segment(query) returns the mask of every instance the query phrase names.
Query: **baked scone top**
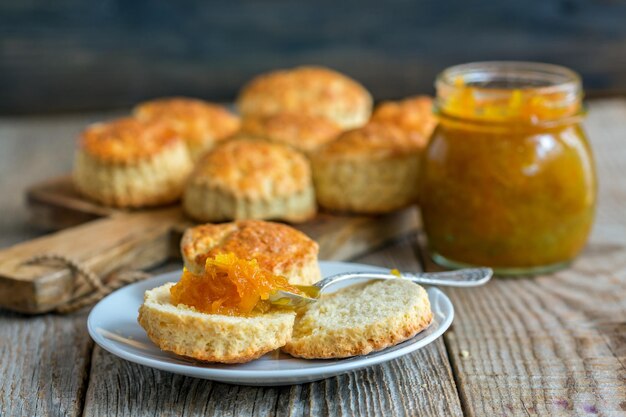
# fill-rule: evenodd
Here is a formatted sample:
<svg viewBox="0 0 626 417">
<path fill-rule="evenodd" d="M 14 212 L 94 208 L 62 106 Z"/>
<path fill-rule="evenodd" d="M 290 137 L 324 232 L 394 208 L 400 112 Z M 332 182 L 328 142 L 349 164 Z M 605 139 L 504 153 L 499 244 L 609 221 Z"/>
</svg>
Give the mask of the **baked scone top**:
<svg viewBox="0 0 626 417">
<path fill-rule="evenodd" d="M 238 139 L 222 143 L 207 154 L 199 161 L 191 177 L 191 181 L 196 184 L 203 184 L 226 191 L 238 197 L 259 198 L 269 198 L 292 194 L 303 190 L 311 186 L 311 173 L 308 161 L 301 153 L 284 145 L 257 140 L 243 139 Z"/>
<path fill-rule="evenodd" d="M 415 152 L 421 148 L 421 138 L 404 134 L 400 129 L 392 125 L 379 123 L 368 123 L 366 126 L 348 131 L 343 133 L 335 140 L 327 144 L 314 154 L 315 159 L 322 158 L 326 159 L 339 158 L 347 158 L 372 159 L 396 156 L 400 156 Z"/>
<path fill-rule="evenodd" d="M 175 97 L 151 100 L 140 104 L 133 110 L 136 117 L 146 120 L 165 120 L 172 123 L 177 130 L 188 143 L 204 144 L 208 140 L 218 141 L 232 135 L 239 129 L 240 123 L 239 118 L 222 106 L 191 98 Z"/>
<path fill-rule="evenodd" d="M 83 131 L 79 138 L 79 146 L 83 151 L 100 160 L 113 163 L 130 163 L 142 159 L 149 158 L 182 141 L 171 125 L 158 121 L 145 121 L 128 117 L 114 120 L 109 122 L 93 124 Z"/>
<path fill-rule="evenodd" d="M 244 119 L 241 129 L 241 134 L 268 140 L 287 144 L 297 149 L 308 152 L 316 149 L 322 145 L 334 139 L 341 133 L 342 129 L 334 122 L 326 118 L 321 116 L 298 113 L 280 113 L 274 115 L 266 116 L 248 117 Z"/>
<path fill-rule="evenodd" d="M 242 90 L 237 102 L 240 112 L 245 115 L 268 115 L 286 112 L 294 112 L 318 115 L 330 118 L 345 126 L 349 125 L 354 126 L 354 114 L 368 118 L 371 111 L 372 99 L 368 91 L 360 84 L 354 80 L 336 71 L 327 68 L 310 66 L 304 66 L 291 69 L 279 70 L 260 75 L 251 80 Z"/>
<path fill-rule="evenodd" d="M 376 107 L 372 116 L 372 121 L 376 122 L 393 124 L 401 129 L 407 134 L 413 137 L 414 141 L 419 141 L 422 146 L 425 146 L 437 123 L 437 121 L 432 109 L 433 105 L 433 101 L 431 97 L 427 96 L 416 96 L 397 101 L 387 101 L 382 103 Z"/>
<path fill-rule="evenodd" d="M 212 257 L 220 253 L 234 253 L 237 257 L 245 259 L 256 259 L 260 266 L 275 273 L 279 273 L 311 261 L 312 257 L 317 258 L 318 244 L 299 231 L 284 224 L 255 220 L 244 220 L 230 223 L 200 225 L 186 230 L 181 241 L 181 250 L 186 267 L 192 271 L 203 270 L 207 258 Z"/>
</svg>

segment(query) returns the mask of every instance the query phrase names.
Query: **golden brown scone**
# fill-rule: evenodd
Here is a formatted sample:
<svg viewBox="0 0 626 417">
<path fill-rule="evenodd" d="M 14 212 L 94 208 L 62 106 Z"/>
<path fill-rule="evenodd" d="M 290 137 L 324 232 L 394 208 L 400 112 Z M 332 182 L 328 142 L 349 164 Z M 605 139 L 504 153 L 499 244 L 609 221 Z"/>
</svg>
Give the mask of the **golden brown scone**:
<svg viewBox="0 0 626 417">
<path fill-rule="evenodd" d="M 221 144 L 207 154 L 198 162 L 185 190 L 183 204 L 186 214 L 199 221 L 220 221 L 238 219 L 278 219 L 293 222 L 306 221 L 316 214 L 316 206 L 309 162 L 304 155 L 286 146 L 265 141 L 237 139 Z"/>
<path fill-rule="evenodd" d="M 354 80 L 338 72 L 327 68 L 310 66 L 297 67 L 297 68 L 274 71 L 260 75 L 251 80 L 241 91 L 237 101 L 239 112 L 246 117 L 251 116 L 266 116 L 287 112 L 322 116 L 334 121 L 343 128 L 353 128 L 365 124 L 370 117 L 372 105 L 372 98 L 368 91 L 360 84 Z"/>
<path fill-rule="evenodd" d="M 436 117 L 433 113 L 433 101 L 431 97 L 427 96 L 416 96 L 397 101 L 387 101 L 382 103 L 376 107 L 372 116 L 371 121 L 381 123 L 389 123 L 399 128 L 406 134 L 411 136 L 411 140 L 420 144 L 420 146 L 425 147 L 437 123 Z"/>
<path fill-rule="evenodd" d="M 242 317 L 203 313 L 181 304 L 174 306 L 170 300 L 170 290 L 172 282 L 145 292 L 144 302 L 140 308 L 138 321 L 146 331 L 149 337 L 160 349 L 187 357 L 203 361 L 226 363 L 241 363 L 253 360 L 284 345 L 291 336 L 295 313 L 287 310 L 275 310 L 254 316 Z"/>
<path fill-rule="evenodd" d="M 81 193 L 103 204 L 119 207 L 143 207 L 170 203 L 179 199 L 182 193 L 185 182 L 193 166 L 184 143 L 169 124 L 155 121 L 143 121 L 132 118 L 122 118 L 110 122 L 91 125 L 81 135 L 76 153 L 73 174 L 74 184 Z"/>
<path fill-rule="evenodd" d="M 221 253 L 234 253 L 237 257 L 245 259 L 256 259 L 260 267 L 287 278 L 291 284 L 302 285 L 309 285 L 320 280 L 320 272 L 317 259 L 319 249 L 318 244 L 299 231 L 289 226 L 283 224 L 256 220 L 248 220 L 228 223 L 216 224 L 206 224 L 187 229 L 181 241 L 181 251 L 185 267 L 193 273 L 203 273 L 207 258 L 212 258 Z"/>
<path fill-rule="evenodd" d="M 360 213 L 384 213 L 408 206 L 416 201 L 418 186 L 418 176 L 421 147 L 421 142 L 415 138 L 404 134 L 396 127 L 386 124 L 371 123 L 363 127 L 345 132 L 339 138 L 323 147 L 312 156 L 311 160 L 318 203 L 323 207 L 330 210 Z"/>
<path fill-rule="evenodd" d="M 294 356 L 308 359 L 341 358 L 365 354 L 392 346 L 411 338 L 428 326 L 432 320 L 432 314 L 427 293 L 423 288 L 409 281 L 398 278 L 397 280 L 379 281 L 349 287 L 328 295 L 323 295 L 319 302 L 308 305 L 296 318 L 292 337 L 281 350 Z"/>
<path fill-rule="evenodd" d="M 248 117 L 243 121 L 240 133 L 242 135 L 285 144 L 293 147 L 298 150 L 308 154 L 328 142 L 334 139 L 341 133 L 342 129 L 334 122 L 324 117 L 314 115 L 290 113 L 281 113 L 276 115 L 253 117 Z"/>
<path fill-rule="evenodd" d="M 197 99 L 178 97 L 157 99 L 141 103 L 134 108 L 134 113 L 137 118 L 144 120 L 161 120 L 172 124 L 179 136 L 185 140 L 193 160 L 197 160 L 203 153 L 210 149 L 217 143 L 231 136 L 239 129 L 240 121 L 237 116 L 228 111 L 225 107 Z"/>
</svg>

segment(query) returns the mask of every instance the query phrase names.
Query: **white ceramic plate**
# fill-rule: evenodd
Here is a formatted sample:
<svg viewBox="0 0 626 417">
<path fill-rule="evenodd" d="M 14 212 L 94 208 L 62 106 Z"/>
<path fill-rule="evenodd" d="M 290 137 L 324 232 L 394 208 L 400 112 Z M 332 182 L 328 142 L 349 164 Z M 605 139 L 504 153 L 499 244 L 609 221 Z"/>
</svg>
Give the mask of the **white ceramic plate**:
<svg viewBox="0 0 626 417">
<path fill-rule="evenodd" d="M 443 334 L 453 320 L 453 307 L 448 297 L 439 289 L 432 287 L 427 289 L 434 316 L 432 324 L 426 329 L 411 339 L 395 346 L 368 355 L 344 359 L 330 360 L 311 360 L 297 359 L 277 351 L 269 353 L 257 360 L 245 364 L 229 365 L 200 363 L 162 351 L 151 342 L 144 331 L 137 323 L 138 310 L 143 300 L 144 292 L 167 282 L 178 281 L 181 272 L 172 272 L 127 286 L 107 296 L 92 309 L 88 319 L 88 329 L 91 336 L 98 345 L 115 355 L 132 362 L 183 375 L 229 383 L 247 385 L 283 385 L 303 383 L 322 379 L 385 362 L 410 353 L 427 345 Z M 322 261 L 320 265 L 323 277 L 345 272 L 365 271 L 378 272 L 389 270 L 383 268 L 360 264 Z M 356 283 L 348 281 L 336 285 L 332 290 Z"/>
</svg>

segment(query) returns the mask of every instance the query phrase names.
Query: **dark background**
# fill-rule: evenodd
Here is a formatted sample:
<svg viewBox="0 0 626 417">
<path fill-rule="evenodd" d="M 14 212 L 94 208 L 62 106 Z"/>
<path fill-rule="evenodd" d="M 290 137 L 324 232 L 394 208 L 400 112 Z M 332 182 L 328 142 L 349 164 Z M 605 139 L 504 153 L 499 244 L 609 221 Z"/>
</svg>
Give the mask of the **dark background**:
<svg viewBox="0 0 626 417">
<path fill-rule="evenodd" d="M 626 93 L 626 0 L 476 0 L 362 1 L 232 0 L 223 2 L 160 0 L 113 0 L 91 1 L 65 0 L 0 0 L 0 113 L 6 114 L 54 112 L 125 107 L 145 98 L 163 95 L 192 95 L 214 100 L 232 100 L 242 83 L 260 71 L 303 64 L 323 64 L 345 72 L 364 83 L 377 99 L 396 98 L 419 92 L 431 93 L 434 75 L 447 66 L 468 61 L 499 59 L 531 60 L 562 64 L 582 72 L 587 91 L 593 95 Z"/>
</svg>

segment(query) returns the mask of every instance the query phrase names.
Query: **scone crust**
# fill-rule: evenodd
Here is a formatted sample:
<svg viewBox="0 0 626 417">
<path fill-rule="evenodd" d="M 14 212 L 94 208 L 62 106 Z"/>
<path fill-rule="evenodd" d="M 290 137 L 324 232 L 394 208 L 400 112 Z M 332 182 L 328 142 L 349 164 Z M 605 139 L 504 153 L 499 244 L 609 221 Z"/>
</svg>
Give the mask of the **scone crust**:
<svg viewBox="0 0 626 417">
<path fill-rule="evenodd" d="M 354 80 L 336 71 L 327 68 L 311 66 L 304 66 L 291 69 L 279 70 L 260 75 L 251 80 L 242 90 L 237 101 L 237 105 L 241 113 L 245 116 L 253 115 L 262 116 L 288 112 L 293 113 L 302 113 L 322 116 L 333 120 L 344 128 L 351 128 L 365 124 L 371 115 L 372 98 L 368 91 L 360 84 Z"/>
<path fill-rule="evenodd" d="M 281 349 L 290 355 L 308 359 L 341 358 L 359 355 L 363 355 L 395 345 L 411 338 L 424 329 L 431 323 L 433 317 L 426 291 L 421 287 L 409 281 L 399 279 L 395 281 L 379 281 L 372 284 L 355 286 L 330 295 L 313 304 L 297 316 L 292 337 Z M 393 311 L 380 314 L 375 310 L 363 308 L 360 303 L 393 303 L 394 307 Z M 314 328 L 321 323 L 320 318 L 331 314 L 337 314 L 337 324 L 335 328 L 321 327 Z M 393 286 L 386 289 L 392 295 L 379 299 L 383 286 Z M 350 316 L 353 320 L 351 324 L 339 323 L 345 315 Z M 337 304 L 348 309 L 343 313 L 337 311 Z M 332 303 L 333 298 L 342 297 L 336 304 Z"/>
<path fill-rule="evenodd" d="M 239 257 L 246 259 L 256 259 L 262 267 L 274 273 L 287 277 L 292 284 L 308 285 L 320 280 L 320 272 L 317 260 L 319 248 L 317 243 L 299 231 L 284 224 L 254 220 L 247 220 L 218 224 L 206 224 L 190 228 L 186 230 L 181 241 L 181 251 L 185 266 L 189 270 L 196 273 L 203 271 L 206 259 L 221 253 L 233 253 Z"/>
<path fill-rule="evenodd" d="M 387 124 L 370 123 L 364 127 L 346 132 L 313 154 L 311 158 L 315 188 L 318 202 L 320 206 L 333 211 L 337 211 L 370 214 L 385 213 L 408 206 L 416 202 L 418 195 L 418 184 L 421 147 L 419 143 L 401 132 L 398 128 Z"/>
<path fill-rule="evenodd" d="M 204 156 L 198 163 L 186 187 L 183 204 L 186 214 L 199 221 L 221 221 L 239 219 L 278 219 L 293 222 L 301 222 L 312 218 L 316 212 L 316 204 L 310 165 L 306 157 L 299 152 L 285 145 L 258 140 L 237 139 L 221 144 Z"/>
<path fill-rule="evenodd" d="M 239 118 L 222 106 L 197 99 L 181 97 L 155 99 L 138 104 L 133 111 L 136 117 L 142 120 L 154 120 L 163 121 L 171 124 L 181 138 L 185 140 L 194 159 L 198 159 L 202 153 L 210 149 L 217 143 L 229 137 L 239 130 L 240 124 Z"/>
<path fill-rule="evenodd" d="M 182 140 L 172 126 L 161 121 L 146 121 L 128 117 L 107 122 L 93 124 L 83 131 L 79 137 L 78 146 L 79 150 L 99 161 L 116 164 L 133 164 L 143 160 L 147 160 L 176 146 Z"/>
<path fill-rule="evenodd" d="M 387 101 L 380 104 L 375 109 L 371 120 L 375 122 L 389 124 L 393 125 L 401 129 L 404 133 L 408 135 L 422 147 L 425 147 L 433 131 L 437 124 L 436 118 L 433 112 L 433 101 L 431 97 L 427 96 L 416 96 L 397 101 Z"/>
<path fill-rule="evenodd" d="M 191 183 L 204 185 L 211 188 L 219 188 L 238 197 L 246 198 L 268 198 L 295 193 L 307 188 L 311 183 L 311 173 L 308 161 L 302 154 L 285 146 L 258 140 L 250 140 L 241 138 L 221 144 L 202 158 L 198 163 L 190 179 Z"/>
<path fill-rule="evenodd" d="M 418 152 L 421 148 L 421 141 L 403 134 L 400 129 L 392 125 L 372 122 L 360 128 L 347 131 L 340 135 L 336 140 L 332 141 L 315 153 L 315 158 L 338 159 L 376 159 L 409 154 Z"/>
<path fill-rule="evenodd" d="M 240 133 L 242 135 L 271 141 L 286 144 L 306 153 L 312 152 L 321 146 L 336 138 L 343 130 L 336 123 L 322 116 L 298 113 L 282 113 L 274 115 L 251 117 L 244 119 L 242 125 Z"/>
<path fill-rule="evenodd" d="M 170 288 L 175 283 L 170 283 L 145 292 L 144 301 L 139 310 L 138 322 L 146 331 L 150 339 L 163 350 L 187 357 L 202 361 L 226 363 L 244 363 L 258 358 L 263 355 L 284 345 L 291 336 L 295 314 L 290 311 L 275 311 L 252 317 L 235 317 L 202 313 L 183 305 L 173 306 L 170 302 Z"/>
</svg>

